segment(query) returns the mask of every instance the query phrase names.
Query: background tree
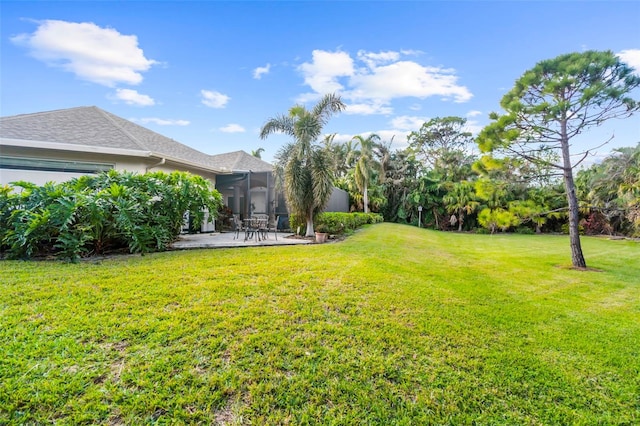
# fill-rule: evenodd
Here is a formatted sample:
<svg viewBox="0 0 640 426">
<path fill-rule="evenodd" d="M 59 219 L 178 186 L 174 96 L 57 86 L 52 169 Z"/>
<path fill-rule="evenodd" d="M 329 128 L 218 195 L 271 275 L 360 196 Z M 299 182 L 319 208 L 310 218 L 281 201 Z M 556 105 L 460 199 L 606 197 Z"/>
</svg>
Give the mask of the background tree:
<svg viewBox="0 0 640 426">
<path fill-rule="evenodd" d="M 407 150 L 399 150 L 391 151 L 390 145 L 382 144 L 377 147 L 379 157 L 384 171 L 382 184 L 386 201 L 385 205 L 382 210 L 383 215 L 386 221 L 395 222 L 405 222 L 410 221 L 411 211 L 415 210 L 417 216 L 417 206 L 421 204 L 419 200 L 414 201 L 413 193 L 416 189 L 418 171 L 420 166 L 414 155 Z"/>
<path fill-rule="evenodd" d="M 639 103 L 628 96 L 631 91 L 640 86 L 640 77 L 632 75 L 632 70 L 610 51 L 588 51 L 581 53 L 571 53 L 540 62 L 516 81 L 514 88 L 503 97 L 500 104 L 505 111 L 505 115 L 491 114 L 492 123 L 485 127 L 477 139 L 482 151 L 519 156 L 535 163 L 548 163 L 548 150 L 561 152 L 562 163 L 546 164 L 562 172 L 568 207 L 571 254 L 573 266 L 582 268 L 586 267 L 578 230 L 579 218 L 579 208 L 572 170 L 589 154 L 588 150 L 581 153 L 582 157 L 574 163 L 570 151 L 570 140 L 590 127 L 599 125 L 609 119 L 629 116 L 639 108 Z"/>
<path fill-rule="evenodd" d="M 378 135 L 374 133 L 365 138 L 359 135 L 353 137 L 355 147 L 350 153 L 349 158 L 354 160 L 355 165 L 353 174 L 355 184 L 362 194 L 363 202 L 363 212 L 369 213 L 369 196 L 368 192 L 373 178 L 377 176 L 380 169 L 380 163 L 375 159 L 374 150 L 376 143 L 381 139 Z"/>
<path fill-rule="evenodd" d="M 458 231 L 462 231 L 465 215 L 471 214 L 480 205 L 476 200 L 473 184 L 467 181 L 462 181 L 460 182 L 455 182 L 448 193 L 443 198 L 443 200 L 449 213 L 457 213 L 457 217 Z"/>
<path fill-rule="evenodd" d="M 446 229 L 447 221 L 445 217 L 445 210 L 443 202 L 446 192 L 441 184 L 439 177 L 431 170 L 426 173 L 422 174 L 417 178 L 415 188 L 410 194 L 409 200 L 413 211 L 416 211 L 421 205 L 423 209 L 421 217 L 422 222 L 427 226 L 442 230 Z"/>
<path fill-rule="evenodd" d="M 581 195 L 583 202 L 583 208 L 588 214 L 587 220 L 589 225 L 585 231 L 592 233 L 601 233 L 608 230 L 612 232 L 620 232 L 630 235 L 640 235 L 640 143 L 634 148 L 627 147 L 617 149 L 601 162 L 579 172 L 576 178 L 577 192 Z M 607 221 L 603 224 L 599 222 Z"/>
<path fill-rule="evenodd" d="M 420 200 L 426 220 L 434 225 L 436 229 L 446 229 L 449 223 L 444 216 L 447 211 L 464 215 L 463 210 L 448 207 L 458 197 L 451 192 L 461 190 L 459 183 L 463 181 L 472 182 L 476 176 L 472 169 L 476 157 L 471 153 L 475 146 L 471 132 L 466 131 L 466 119 L 460 117 L 450 116 L 448 117 L 437 117 L 424 123 L 418 131 L 411 132 L 407 138 L 409 145 L 408 149 L 420 162 L 418 190 L 419 194 L 413 193 L 413 200 Z"/>
<path fill-rule="evenodd" d="M 419 131 L 412 131 L 408 137 L 409 148 L 424 165 L 425 170 L 433 170 L 441 175 L 441 180 L 449 182 L 457 182 L 470 178 L 472 174 L 471 167 L 475 159 L 471 152 L 475 146 L 472 134 L 466 130 L 466 119 L 451 116 L 442 118 L 438 117 L 424 123 Z"/>
<path fill-rule="evenodd" d="M 335 134 L 325 136 L 322 142 L 326 151 L 327 151 L 332 160 L 332 166 L 334 170 L 336 179 L 338 181 L 343 180 L 347 175 L 350 168 L 347 160 L 352 150 L 352 140 L 345 143 L 335 141 Z"/>
<path fill-rule="evenodd" d="M 526 195 L 526 200 L 522 202 L 528 208 L 528 212 L 522 212 L 518 213 L 523 221 L 531 220 L 535 225 L 536 234 L 542 232 L 542 229 L 551 219 L 554 224 L 561 220 L 566 221 L 566 197 L 564 197 L 562 182 L 559 182 L 553 185 L 550 184 L 542 186 L 529 188 Z"/>
<path fill-rule="evenodd" d="M 336 94 L 326 94 L 310 111 L 300 104 L 291 108 L 288 115 L 282 115 L 268 119 L 261 129 L 260 135 L 262 139 L 273 133 L 283 133 L 292 137 L 293 141 L 282 147 L 276 155 L 276 163 L 275 172 L 282 177 L 275 180 L 283 183 L 285 196 L 290 212 L 303 219 L 307 223 L 306 236 L 314 236 L 313 220 L 315 215 L 324 209 L 331 195 L 334 176 L 332 165 L 332 160 L 326 149 L 318 143 L 318 138 L 322 135 L 322 131 L 331 116 L 345 109 L 345 105 Z"/>
</svg>

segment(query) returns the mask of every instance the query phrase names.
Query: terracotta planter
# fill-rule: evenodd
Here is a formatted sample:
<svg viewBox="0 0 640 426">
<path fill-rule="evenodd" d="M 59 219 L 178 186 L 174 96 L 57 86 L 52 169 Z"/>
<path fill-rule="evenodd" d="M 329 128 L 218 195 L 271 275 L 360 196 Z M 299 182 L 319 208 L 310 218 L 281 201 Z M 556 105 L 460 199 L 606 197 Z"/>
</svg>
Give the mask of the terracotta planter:
<svg viewBox="0 0 640 426">
<path fill-rule="evenodd" d="M 325 243 L 328 237 L 328 235 L 327 233 L 317 232 L 315 234 L 315 238 L 317 243 Z"/>
</svg>

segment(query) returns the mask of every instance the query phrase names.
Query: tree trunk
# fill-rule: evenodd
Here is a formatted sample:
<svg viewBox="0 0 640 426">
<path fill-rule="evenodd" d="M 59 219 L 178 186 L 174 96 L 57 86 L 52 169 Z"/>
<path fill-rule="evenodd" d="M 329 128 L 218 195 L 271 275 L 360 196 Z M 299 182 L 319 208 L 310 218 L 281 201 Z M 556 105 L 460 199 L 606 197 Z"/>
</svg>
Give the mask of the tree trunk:
<svg viewBox="0 0 640 426">
<path fill-rule="evenodd" d="M 309 237 L 313 237 L 315 235 L 314 231 L 313 214 L 313 207 L 308 214 L 306 232 L 305 236 Z"/>
<path fill-rule="evenodd" d="M 569 228 L 569 233 L 572 261 L 572 265 L 577 268 L 586 268 L 586 263 L 582 251 L 579 232 L 579 209 L 574 180 L 570 156 L 568 139 L 566 135 L 566 121 L 561 122 L 561 145 L 563 160 L 563 176 L 568 204 Z"/>
<path fill-rule="evenodd" d="M 368 213 L 369 212 L 368 203 L 369 205 L 368 194 L 368 189 L 366 184 L 364 187 L 363 194 L 364 212 L 364 213 Z"/>
<path fill-rule="evenodd" d="M 436 207 L 432 207 L 434 208 L 432 210 L 434 215 L 435 221 L 436 229 L 440 230 L 438 216 Z"/>
<path fill-rule="evenodd" d="M 458 226 L 458 232 L 462 232 L 463 220 L 463 214 L 462 208 L 459 212 L 458 219 L 459 217 Z"/>
</svg>

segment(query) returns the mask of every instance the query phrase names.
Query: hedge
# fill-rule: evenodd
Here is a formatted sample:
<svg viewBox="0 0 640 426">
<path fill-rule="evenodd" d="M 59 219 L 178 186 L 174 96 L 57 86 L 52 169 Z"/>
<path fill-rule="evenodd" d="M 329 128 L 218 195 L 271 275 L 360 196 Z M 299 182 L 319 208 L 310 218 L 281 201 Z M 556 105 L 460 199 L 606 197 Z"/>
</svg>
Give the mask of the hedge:
<svg viewBox="0 0 640 426">
<path fill-rule="evenodd" d="M 314 223 L 315 231 L 320 232 L 325 232 L 333 235 L 337 235 L 352 232 L 364 225 L 383 222 L 383 215 L 376 213 L 369 213 L 355 212 L 351 213 L 335 212 L 323 212 L 314 217 Z M 300 220 L 293 214 L 289 217 L 290 228 L 295 231 L 300 227 L 300 234 L 306 233 L 306 223 Z"/>
</svg>

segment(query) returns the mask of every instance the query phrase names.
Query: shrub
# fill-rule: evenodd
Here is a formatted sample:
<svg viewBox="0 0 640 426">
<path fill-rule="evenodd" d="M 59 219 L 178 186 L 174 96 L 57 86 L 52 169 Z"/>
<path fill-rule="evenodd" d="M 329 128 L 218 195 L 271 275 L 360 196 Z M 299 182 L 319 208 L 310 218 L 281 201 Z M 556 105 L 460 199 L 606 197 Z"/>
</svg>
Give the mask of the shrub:
<svg viewBox="0 0 640 426">
<path fill-rule="evenodd" d="M 567 223 L 565 223 L 561 225 L 561 230 L 562 234 L 568 235 L 569 233 L 569 224 Z M 584 235 L 584 228 L 581 223 L 580 225 L 579 223 L 579 233 L 580 235 Z"/>
<path fill-rule="evenodd" d="M 613 229 L 605 215 L 600 212 L 592 212 L 585 218 L 580 221 L 579 227 L 583 229 L 586 235 L 613 234 Z"/>
<path fill-rule="evenodd" d="M 516 215 L 509 211 L 500 208 L 494 209 L 484 208 L 478 215 L 478 221 L 480 225 L 488 229 L 493 234 L 498 228 L 504 232 L 510 227 L 517 226 L 520 222 Z"/>
<path fill-rule="evenodd" d="M 515 233 L 520 234 L 530 235 L 535 234 L 535 231 L 529 227 L 525 226 L 520 226 L 515 229 Z"/>
<path fill-rule="evenodd" d="M 3 187 L 0 193 L 0 205 L 3 209 L 0 215 L 0 250 L 7 252 L 10 258 L 30 258 L 37 255 L 53 254 L 61 258 L 74 261 L 83 256 L 102 253 L 106 250 L 126 248 L 133 253 L 142 253 L 165 249 L 180 234 L 186 213 L 190 215 L 194 224 L 198 226 L 202 223 L 205 209 L 212 213 L 210 220 L 214 219 L 221 202 L 221 195 L 202 177 L 182 172 L 165 173 L 159 172 L 142 175 L 111 170 L 105 173 L 83 176 L 60 184 L 48 183 L 40 187 L 27 182 L 17 182 L 12 185 L 23 189 L 18 195 L 8 187 Z"/>
<path fill-rule="evenodd" d="M 364 225 L 383 222 L 383 215 L 376 213 L 367 213 L 357 212 L 353 213 L 333 212 L 323 212 L 314 217 L 314 225 L 316 229 L 323 229 L 323 232 L 336 235 L 352 232 Z M 295 231 L 299 226 L 302 233 L 306 232 L 306 223 L 302 223 L 293 213 L 289 218 L 291 229 Z"/>
<path fill-rule="evenodd" d="M 306 224 L 302 222 L 301 218 L 294 214 L 290 214 L 289 217 L 289 227 L 293 232 L 298 234 L 306 229 Z"/>
</svg>

